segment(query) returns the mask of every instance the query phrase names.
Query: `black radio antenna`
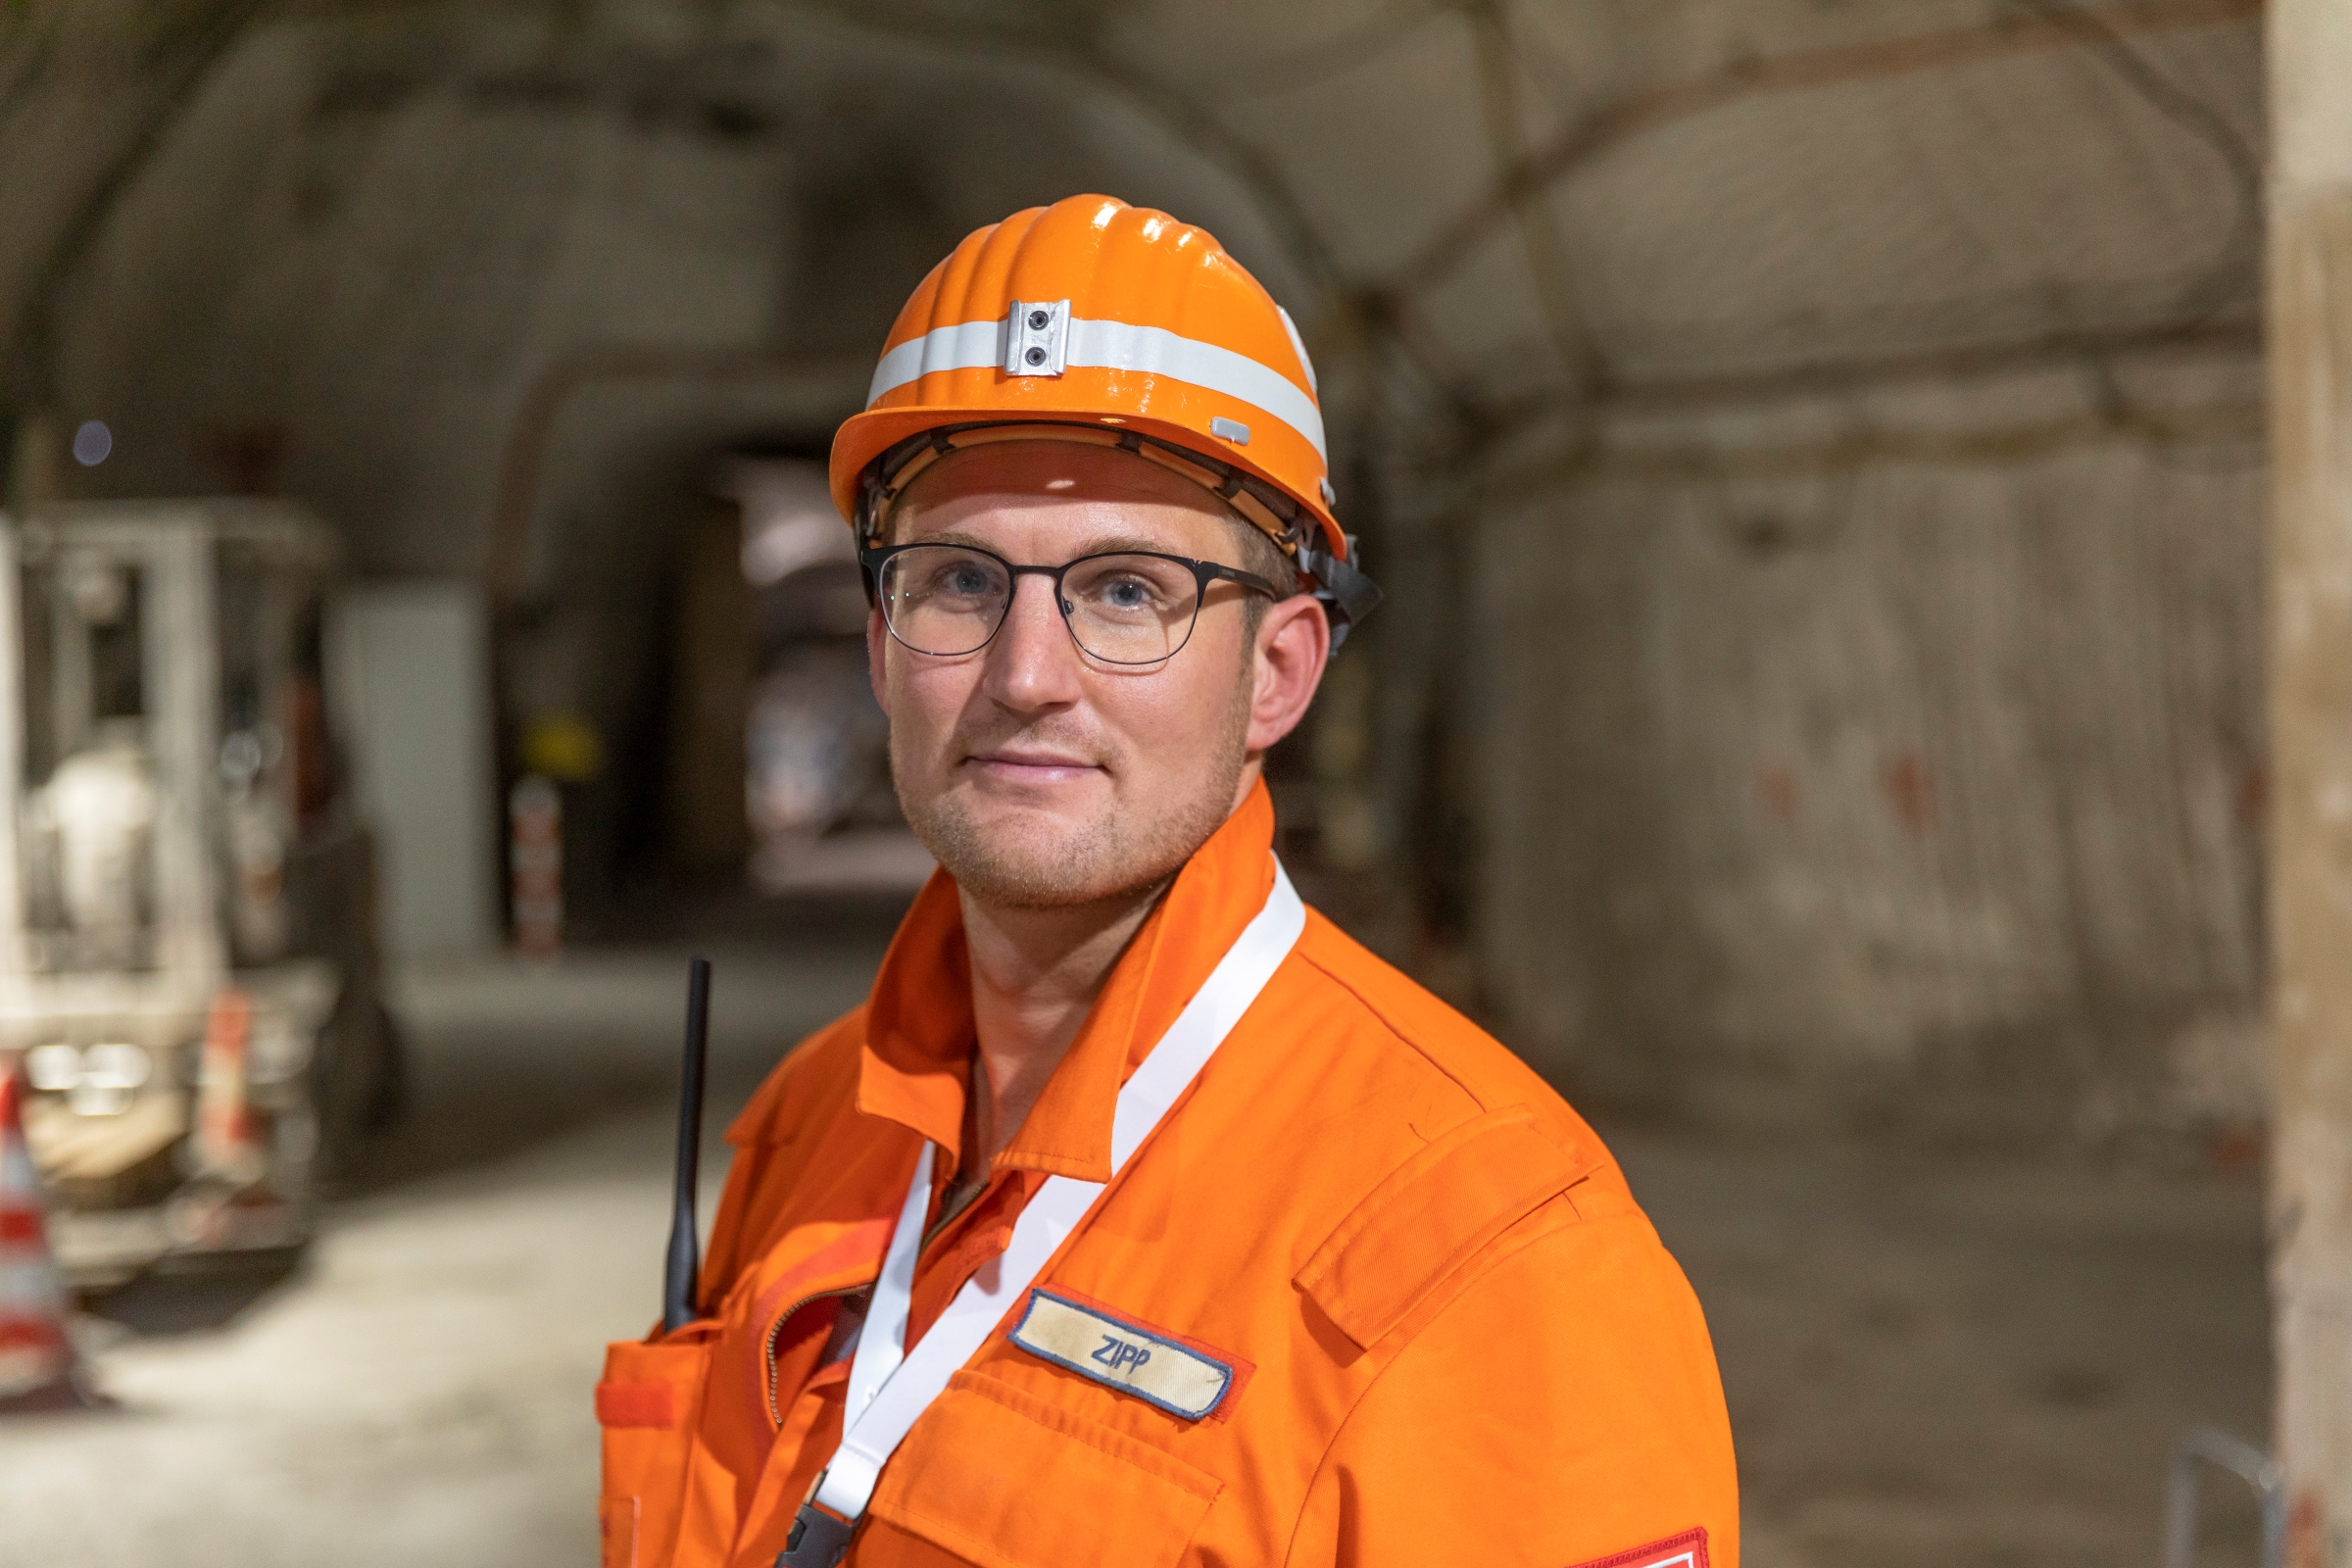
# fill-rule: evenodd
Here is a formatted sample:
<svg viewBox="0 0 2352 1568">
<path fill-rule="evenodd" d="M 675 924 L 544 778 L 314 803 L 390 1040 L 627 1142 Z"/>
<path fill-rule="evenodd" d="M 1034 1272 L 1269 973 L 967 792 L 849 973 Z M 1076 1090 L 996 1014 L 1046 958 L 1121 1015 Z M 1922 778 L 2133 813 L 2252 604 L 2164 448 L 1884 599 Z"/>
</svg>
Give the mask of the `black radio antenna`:
<svg viewBox="0 0 2352 1568">
<path fill-rule="evenodd" d="M 673 1332 L 695 1318 L 699 1292 L 699 1240 L 697 1204 L 711 966 L 706 957 L 697 955 L 690 960 L 684 1054 L 682 1070 L 672 1226 L 665 1264 L 662 1320 L 663 1333 Z"/>
</svg>

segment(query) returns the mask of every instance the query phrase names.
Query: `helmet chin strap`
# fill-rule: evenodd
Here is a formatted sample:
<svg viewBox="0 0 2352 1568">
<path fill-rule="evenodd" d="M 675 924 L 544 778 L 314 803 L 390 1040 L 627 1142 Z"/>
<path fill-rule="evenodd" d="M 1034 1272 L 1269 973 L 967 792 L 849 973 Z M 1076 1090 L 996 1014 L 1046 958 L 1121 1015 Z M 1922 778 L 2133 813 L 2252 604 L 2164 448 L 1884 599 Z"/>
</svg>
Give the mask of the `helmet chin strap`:
<svg viewBox="0 0 2352 1568">
<path fill-rule="evenodd" d="M 880 543 L 891 511 L 913 478 L 950 452 L 981 445 L 1020 441 L 1047 441 L 1122 449 L 1138 455 L 1214 494 L 1290 556 L 1331 621 L 1333 651 L 1381 601 L 1383 592 L 1359 567 L 1353 536 L 1338 535 L 1342 549 L 1334 551 L 1315 517 L 1300 518 L 1300 508 L 1290 497 L 1238 468 L 1206 455 L 1141 433 L 1073 422 L 982 423 L 936 428 L 897 444 L 867 469 L 860 486 L 854 528 L 861 547 Z"/>
</svg>

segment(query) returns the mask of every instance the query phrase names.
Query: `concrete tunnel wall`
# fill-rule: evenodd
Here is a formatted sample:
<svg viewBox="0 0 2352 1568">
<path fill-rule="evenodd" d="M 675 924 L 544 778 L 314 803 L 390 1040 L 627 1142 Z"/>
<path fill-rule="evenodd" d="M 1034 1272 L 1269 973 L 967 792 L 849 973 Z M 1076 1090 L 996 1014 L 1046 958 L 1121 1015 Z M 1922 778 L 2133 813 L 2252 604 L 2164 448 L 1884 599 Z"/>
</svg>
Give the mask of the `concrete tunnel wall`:
<svg viewBox="0 0 2352 1568">
<path fill-rule="evenodd" d="M 49 298 L 48 354 L 11 368 L 12 404 L 115 425 L 118 457 L 65 482 L 90 495 L 270 488 L 310 501 L 344 530 L 364 572 L 475 576 L 502 599 L 505 710 L 578 707 L 621 745 L 641 797 L 656 744 L 665 584 L 710 454 L 736 440 L 822 445 L 907 286 L 963 232 L 1024 203 L 1099 188 L 1206 223 L 1308 321 L 1323 367 L 1343 498 L 1394 598 L 1338 679 L 1304 808 L 1330 825 L 1353 808 L 1362 926 L 1578 1094 L 1756 1119 L 1891 1112 L 1984 1130 L 2082 1136 L 2249 1120 L 2260 1053 L 2259 359 L 2245 326 L 2256 270 L 2223 181 L 2117 80 L 2055 49 L 1816 98 L 1767 119 L 1696 115 L 1562 181 L 1551 213 L 1583 320 L 1494 243 L 1411 302 L 1451 368 L 1400 376 L 1351 327 L 1258 178 L 1116 83 L 783 6 L 732 30 L 689 7 L 398 7 L 204 30 L 229 8 L 185 4 L 161 41 L 96 3 L 0 90 L 0 291 L 17 344 Z M 1391 266 L 1418 220 L 1491 169 L 1479 115 L 1446 74 L 1474 68 L 1470 34 L 1442 33 L 1262 112 L 1345 279 Z M 1637 6 L 1550 24 L 1553 49 L 1664 77 L 1841 25 L 1802 6 L 1720 0 L 1668 24 Z M 2243 130 L 2261 120 L 2254 28 L 2228 25 L 2152 39 L 2148 56 Z M 1773 380 L 1808 354 L 1920 355 L 1909 376 Z M 1580 379 L 1602 389 L 1581 413 L 1486 428 L 1494 410 Z M 1855 37 L 1978 16 L 1955 4 L 1854 8 Z M 2219 328 L 2093 353 L 2068 347 L 2084 320 L 2102 329 L 2183 321 Z M 2059 345 L 2039 359 L 1934 355 L 2040 331 Z M 2174 254 L 2212 266 L 2184 293 Z"/>
<path fill-rule="evenodd" d="M 1837 471 L 1724 479 L 1668 472 L 1607 474 L 1498 507 L 1485 521 L 1478 599 L 1488 617 L 1483 928 L 1522 1037 L 1615 1094 L 1651 1102 L 1700 1099 L 1725 1115 L 1771 1118 L 1795 1100 L 1982 1131 L 2106 1137 L 2141 1127 L 2254 1123 L 2261 1115 L 2263 723 L 2258 367 L 2239 355 L 2152 394 L 2235 410 L 2223 430 L 2171 450 L 2086 424 L 2034 450 L 1982 464 L 1886 455 Z M 1971 421 L 2006 426 L 2035 390 L 2065 406 L 2074 394 L 2007 378 L 1969 397 Z"/>
</svg>

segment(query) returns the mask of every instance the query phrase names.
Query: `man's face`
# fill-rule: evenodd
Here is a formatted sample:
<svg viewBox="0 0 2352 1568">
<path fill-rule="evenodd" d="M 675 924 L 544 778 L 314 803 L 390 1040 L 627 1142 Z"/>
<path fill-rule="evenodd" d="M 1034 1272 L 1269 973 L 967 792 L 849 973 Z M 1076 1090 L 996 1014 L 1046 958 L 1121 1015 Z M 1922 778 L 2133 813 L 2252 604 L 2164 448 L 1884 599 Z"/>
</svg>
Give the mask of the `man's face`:
<svg viewBox="0 0 2352 1568">
<path fill-rule="evenodd" d="M 878 611 L 869 618 L 869 656 L 876 694 L 890 718 L 894 782 L 913 831 L 969 895 L 1007 907 L 1052 907 L 1112 899 L 1153 886 L 1175 871 L 1224 820 L 1256 777 L 1256 756 L 1302 714 L 1327 648 L 1319 610 L 1306 601 L 1276 606 L 1252 636 L 1240 587 L 1216 582 L 1203 599 L 1189 642 L 1160 664 L 1126 668 L 1092 660 L 1073 643 L 1046 576 L 1021 575 L 997 635 L 976 653 L 947 659 L 917 653 L 892 639 Z M 956 543 L 986 549 L 1013 564 L 1056 565 L 1098 552 L 1138 549 L 1239 565 L 1233 520 L 1206 491 L 1128 452 L 1062 442 L 1017 441 L 972 448 L 945 457 L 915 480 L 893 514 L 891 543 Z M 1294 669 L 1272 696 L 1258 650 L 1273 637 L 1292 650 L 1312 642 L 1311 671 Z"/>
</svg>

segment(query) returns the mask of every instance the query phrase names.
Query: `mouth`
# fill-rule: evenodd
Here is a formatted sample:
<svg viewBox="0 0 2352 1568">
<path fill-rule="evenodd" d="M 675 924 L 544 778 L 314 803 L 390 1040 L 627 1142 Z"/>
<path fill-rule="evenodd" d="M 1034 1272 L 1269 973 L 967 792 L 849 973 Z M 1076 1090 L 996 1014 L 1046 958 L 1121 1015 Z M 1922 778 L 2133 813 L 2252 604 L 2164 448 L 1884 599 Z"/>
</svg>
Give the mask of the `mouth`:
<svg viewBox="0 0 2352 1568">
<path fill-rule="evenodd" d="M 967 755 L 964 764 L 985 776 L 1005 782 L 1039 785 L 1066 782 L 1105 772 L 1102 765 L 1084 758 L 1048 749 L 1026 748 L 1001 748 Z"/>
</svg>

